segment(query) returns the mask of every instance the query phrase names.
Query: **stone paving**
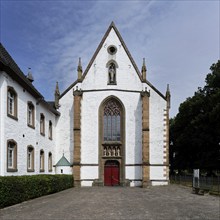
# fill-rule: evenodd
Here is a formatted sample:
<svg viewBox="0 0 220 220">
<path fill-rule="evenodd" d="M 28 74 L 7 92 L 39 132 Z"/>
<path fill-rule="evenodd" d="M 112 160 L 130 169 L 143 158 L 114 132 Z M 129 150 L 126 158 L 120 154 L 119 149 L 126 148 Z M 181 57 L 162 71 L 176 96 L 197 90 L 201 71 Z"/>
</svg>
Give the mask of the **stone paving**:
<svg viewBox="0 0 220 220">
<path fill-rule="evenodd" d="M 196 219 L 201 220 L 205 219 L 216 220 L 220 220 L 220 197 L 207 195 L 201 196 L 193 194 L 190 188 L 174 185 L 167 186 L 161 186 L 144 188 L 100 187 L 95 187 L 73 188 L 54 194 L 29 201 L 9 207 L 0 210 L 0 220 L 10 219 L 14 219 L 18 220 L 23 219 L 34 219 L 38 220 L 57 219 L 78 219 L 76 220 L 85 219 L 100 219 L 104 220 L 113 219 L 134 219 L 158 220 L 162 219 L 169 220 L 187 220 Z"/>
</svg>

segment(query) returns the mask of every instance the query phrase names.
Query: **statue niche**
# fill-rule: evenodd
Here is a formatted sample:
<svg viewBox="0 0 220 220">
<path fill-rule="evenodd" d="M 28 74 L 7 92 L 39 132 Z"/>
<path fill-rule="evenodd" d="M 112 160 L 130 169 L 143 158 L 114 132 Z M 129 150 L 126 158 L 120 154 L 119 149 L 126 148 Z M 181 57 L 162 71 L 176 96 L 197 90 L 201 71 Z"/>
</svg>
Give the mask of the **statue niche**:
<svg viewBox="0 0 220 220">
<path fill-rule="evenodd" d="M 108 70 L 108 75 L 109 81 L 108 79 L 109 83 L 110 84 L 116 84 L 116 67 L 114 63 L 110 63 Z"/>
</svg>

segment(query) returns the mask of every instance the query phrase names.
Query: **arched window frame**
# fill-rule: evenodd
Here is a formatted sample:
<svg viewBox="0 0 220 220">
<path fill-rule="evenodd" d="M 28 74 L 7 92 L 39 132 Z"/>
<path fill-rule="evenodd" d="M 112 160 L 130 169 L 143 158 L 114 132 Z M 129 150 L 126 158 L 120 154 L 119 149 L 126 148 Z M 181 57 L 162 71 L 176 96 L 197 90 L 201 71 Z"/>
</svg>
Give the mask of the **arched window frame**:
<svg viewBox="0 0 220 220">
<path fill-rule="evenodd" d="M 17 115 L 17 93 L 13 87 L 8 86 L 7 89 L 7 115 L 12 118 L 16 120 L 18 120 Z"/>
<path fill-rule="evenodd" d="M 43 113 L 41 113 L 40 116 L 40 134 L 44 136 L 45 136 L 45 117 Z"/>
<path fill-rule="evenodd" d="M 40 159 L 39 163 L 40 167 L 40 172 L 44 172 L 45 170 L 45 161 L 44 154 L 44 150 L 40 150 L 40 158 L 38 159 Z"/>
<path fill-rule="evenodd" d="M 50 151 L 48 154 L 48 171 L 51 172 L 52 172 L 52 154 Z"/>
<path fill-rule="evenodd" d="M 31 145 L 30 144 L 27 148 L 27 172 L 34 172 L 34 147 Z"/>
<path fill-rule="evenodd" d="M 7 141 L 7 152 L 6 150 L 7 154 L 7 172 L 15 172 L 19 171 L 17 169 L 17 142 L 12 139 L 11 139 Z"/>
<path fill-rule="evenodd" d="M 34 104 L 30 101 L 27 103 L 27 125 L 32 128 L 35 128 L 35 108 Z"/>
</svg>

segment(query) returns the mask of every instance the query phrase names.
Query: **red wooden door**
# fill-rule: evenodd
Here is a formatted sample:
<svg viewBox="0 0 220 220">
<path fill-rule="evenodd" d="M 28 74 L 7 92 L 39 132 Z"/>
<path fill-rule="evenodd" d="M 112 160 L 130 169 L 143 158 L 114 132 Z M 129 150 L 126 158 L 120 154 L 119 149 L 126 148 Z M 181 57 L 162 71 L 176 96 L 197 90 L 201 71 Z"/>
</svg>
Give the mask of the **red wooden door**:
<svg viewBox="0 0 220 220">
<path fill-rule="evenodd" d="M 105 165 L 104 174 L 104 182 L 105 186 L 115 186 L 120 184 L 119 179 L 119 163 L 116 161 L 107 161 Z"/>
</svg>

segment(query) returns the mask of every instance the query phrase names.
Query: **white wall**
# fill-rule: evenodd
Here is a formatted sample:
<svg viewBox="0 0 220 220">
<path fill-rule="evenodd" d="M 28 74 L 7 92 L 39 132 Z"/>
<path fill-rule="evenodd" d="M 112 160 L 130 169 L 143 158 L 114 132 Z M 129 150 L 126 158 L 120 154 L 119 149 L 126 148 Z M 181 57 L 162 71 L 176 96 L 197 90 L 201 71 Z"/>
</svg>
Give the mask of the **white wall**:
<svg viewBox="0 0 220 220">
<path fill-rule="evenodd" d="M 63 154 L 63 152 L 66 158 L 72 165 L 73 161 L 73 140 L 74 142 L 73 135 L 73 112 L 74 114 L 73 107 L 73 98 L 74 100 L 72 88 L 61 98 L 59 102 L 60 106 L 59 111 L 61 114 L 61 116 L 57 118 L 56 127 L 57 138 L 56 147 L 56 159 L 55 157 L 56 163 L 59 161 Z"/>
</svg>

